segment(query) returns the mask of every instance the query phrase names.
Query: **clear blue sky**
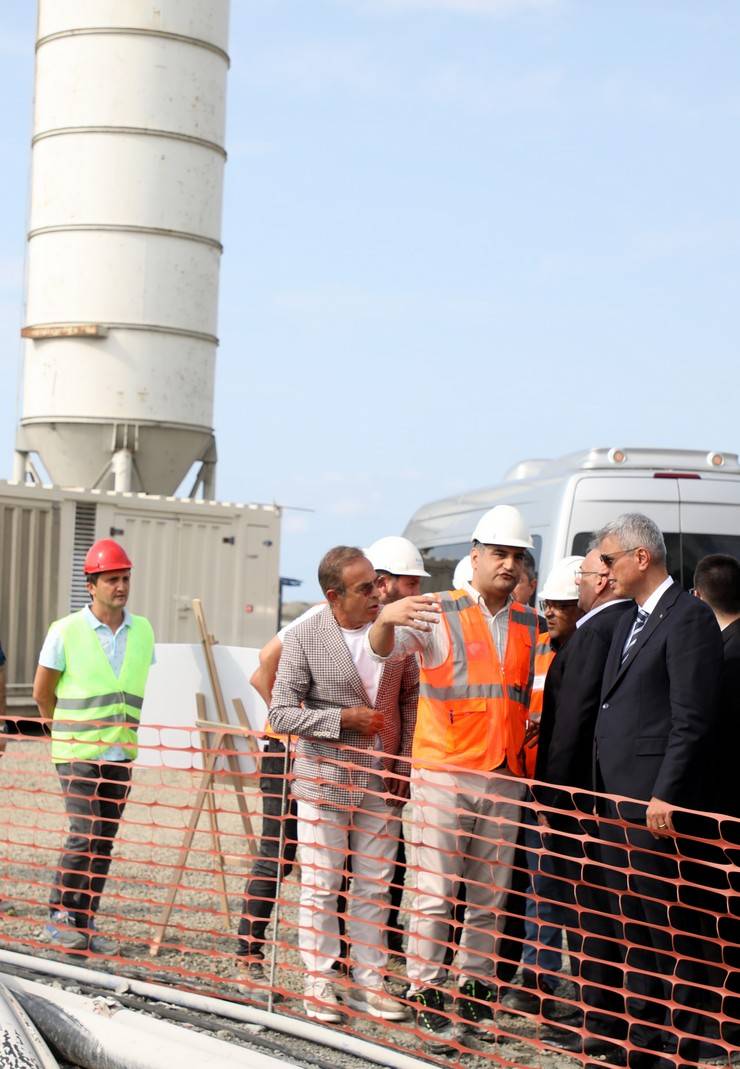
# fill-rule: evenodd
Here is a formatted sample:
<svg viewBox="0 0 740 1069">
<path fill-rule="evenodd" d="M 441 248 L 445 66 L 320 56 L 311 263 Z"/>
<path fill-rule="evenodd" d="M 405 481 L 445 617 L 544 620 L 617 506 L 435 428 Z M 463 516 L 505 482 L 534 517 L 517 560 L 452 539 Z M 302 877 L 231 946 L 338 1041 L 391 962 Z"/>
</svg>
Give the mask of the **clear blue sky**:
<svg viewBox="0 0 740 1069">
<path fill-rule="evenodd" d="M 419 503 L 498 480 L 511 463 L 526 456 L 551 456 L 594 445 L 656 445 L 737 451 L 736 418 L 740 362 L 740 138 L 740 5 L 730 0 L 232 0 L 231 68 L 216 416 L 220 498 L 271 501 L 315 509 L 285 514 L 282 573 L 307 580 L 299 596 L 316 596 L 315 566 L 323 550 L 338 542 L 366 544 L 377 536 L 400 532 Z M 32 0 L 7 0 L 0 13 L 0 84 L 4 101 L 0 235 L 0 475 L 9 475 L 16 413 L 33 66 L 34 6 Z"/>
</svg>

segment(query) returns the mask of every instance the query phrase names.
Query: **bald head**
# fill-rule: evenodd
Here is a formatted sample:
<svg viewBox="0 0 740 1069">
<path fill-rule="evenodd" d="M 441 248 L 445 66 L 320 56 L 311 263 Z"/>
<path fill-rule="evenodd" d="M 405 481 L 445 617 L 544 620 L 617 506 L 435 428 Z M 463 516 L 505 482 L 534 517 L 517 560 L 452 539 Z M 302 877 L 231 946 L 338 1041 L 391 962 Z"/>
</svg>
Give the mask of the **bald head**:
<svg viewBox="0 0 740 1069">
<path fill-rule="evenodd" d="M 576 573 L 576 581 L 579 593 L 578 602 L 579 607 L 585 614 L 602 604 L 615 599 L 615 595 L 608 582 L 608 571 L 601 560 L 598 549 L 591 549 L 584 559 L 580 571 Z"/>
</svg>

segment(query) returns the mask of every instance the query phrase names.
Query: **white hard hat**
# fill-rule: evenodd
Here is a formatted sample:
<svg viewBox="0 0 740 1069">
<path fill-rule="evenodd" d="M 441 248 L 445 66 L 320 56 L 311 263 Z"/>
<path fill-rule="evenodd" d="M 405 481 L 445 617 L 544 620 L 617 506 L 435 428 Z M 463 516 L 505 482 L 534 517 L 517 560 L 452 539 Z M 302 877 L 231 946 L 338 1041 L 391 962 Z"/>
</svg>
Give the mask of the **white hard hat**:
<svg viewBox="0 0 740 1069">
<path fill-rule="evenodd" d="M 528 529 L 522 515 L 515 507 L 507 505 L 498 505 L 487 512 L 480 518 L 471 537 L 471 541 L 491 545 L 495 545 L 533 549 L 533 543 Z"/>
<path fill-rule="evenodd" d="M 422 557 L 416 546 L 406 538 L 399 536 L 388 536 L 378 540 L 365 550 L 365 554 L 377 571 L 384 571 L 396 576 L 409 576 L 428 577 L 429 573 L 425 570 Z"/>
<path fill-rule="evenodd" d="M 459 590 L 464 588 L 465 584 L 471 584 L 473 575 L 472 570 L 472 565 L 469 553 L 459 561 L 455 569 L 453 576 L 453 589 Z"/>
<path fill-rule="evenodd" d="M 540 600 L 565 601 L 578 601 L 579 593 L 575 580 L 576 573 L 581 567 L 584 560 L 583 556 L 574 555 L 563 558 L 554 565 L 549 574 L 544 585 L 538 595 Z"/>
</svg>

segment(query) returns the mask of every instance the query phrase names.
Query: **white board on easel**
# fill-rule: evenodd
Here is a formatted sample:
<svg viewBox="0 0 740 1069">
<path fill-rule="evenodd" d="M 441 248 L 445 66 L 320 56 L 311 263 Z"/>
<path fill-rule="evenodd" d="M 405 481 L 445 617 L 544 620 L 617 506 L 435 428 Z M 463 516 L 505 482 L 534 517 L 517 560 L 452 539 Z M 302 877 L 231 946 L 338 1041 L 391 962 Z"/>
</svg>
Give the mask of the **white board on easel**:
<svg viewBox="0 0 740 1069">
<path fill-rule="evenodd" d="M 196 726 L 197 712 L 195 694 L 205 694 L 208 720 L 220 725 L 215 705 L 202 644 L 156 644 L 156 661 L 149 674 L 140 721 L 138 765 L 184 769 L 203 769 L 203 762 L 200 747 L 200 735 Z M 223 692 L 229 722 L 238 728 L 240 723 L 233 705 L 233 699 L 241 699 L 250 727 L 256 732 L 263 732 L 267 717 L 267 707 L 248 681 L 258 665 L 258 649 L 213 645 L 212 650 Z M 255 761 L 246 740 L 234 735 L 234 748 L 238 751 L 240 770 L 247 774 L 255 772 Z"/>
</svg>

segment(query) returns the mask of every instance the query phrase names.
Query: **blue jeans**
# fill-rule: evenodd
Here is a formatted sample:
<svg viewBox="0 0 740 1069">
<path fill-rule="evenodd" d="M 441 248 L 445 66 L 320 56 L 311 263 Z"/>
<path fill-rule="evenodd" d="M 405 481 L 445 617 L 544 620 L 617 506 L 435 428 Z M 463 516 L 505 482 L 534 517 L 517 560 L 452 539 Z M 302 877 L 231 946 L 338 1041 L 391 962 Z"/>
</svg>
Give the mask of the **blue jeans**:
<svg viewBox="0 0 740 1069">
<path fill-rule="evenodd" d="M 551 994 L 557 986 L 562 968 L 562 937 L 568 914 L 559 900 L 562 890 L 560 882 L 553 878 L 556 868 L 555 858 L 547 853 L 538 854 L 532 851 L 542 846 L 542 836 L 533 811 L 527 808 L 524 812 L 525 823 L 524 836 L 527 864 L 531 875 L 526 905 L 525 940 L 522 955 L 522 964 L 526 979 L 527 970 L 534 974 L 536 967 L 543 971 L 531 978 L 531 985 Z"/>
</svg>

